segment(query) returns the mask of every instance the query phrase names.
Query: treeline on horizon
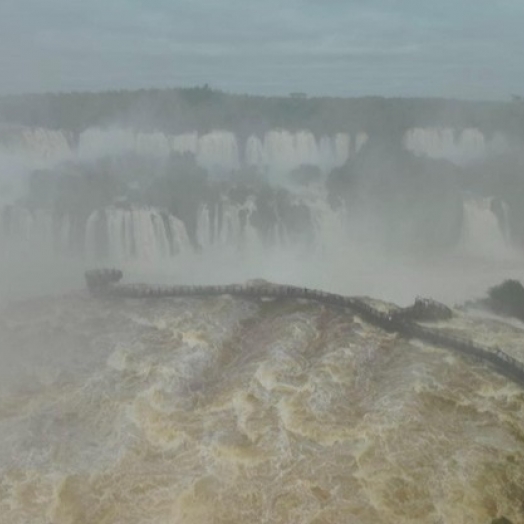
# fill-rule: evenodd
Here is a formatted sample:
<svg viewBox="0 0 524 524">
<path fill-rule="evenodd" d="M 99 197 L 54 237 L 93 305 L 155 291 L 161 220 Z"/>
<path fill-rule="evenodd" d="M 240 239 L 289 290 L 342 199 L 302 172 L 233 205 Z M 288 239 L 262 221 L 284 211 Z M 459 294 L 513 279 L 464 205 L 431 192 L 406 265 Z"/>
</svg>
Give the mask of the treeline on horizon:
<svg viewBox="0 0 524 524">
<path fill-rule="evenodd" d="M 477 128 L 489 136 L 498 130 L 516 138 L 524 138 L 524 102 L 517 100 L 502 102 L 467 101 L 444 99 L 362 97 L 358 98 L 310 97 L 300 94 L 283 97 L 268 97 L 248 95 L 228 94 L 205 85 L 187 88 L 153 89 L 0 96 L 0 122 L 5 124 L 62 129 L 77 134 L 90 127 L 119 125 L 149 131 L 172 133 L 195 131 L 202 133 L 217 129 L 231 130 L 241 137 L 254 133 L 264 133 L 270 129 L 281 128 L 292 130 L 307 129 L 318 135 L 345 132 L 351 133 L 366 132 L 371 135 L 394 137 L 413 127 L 441 126 L 462 129 L 472 127 Z"/>
</svg>

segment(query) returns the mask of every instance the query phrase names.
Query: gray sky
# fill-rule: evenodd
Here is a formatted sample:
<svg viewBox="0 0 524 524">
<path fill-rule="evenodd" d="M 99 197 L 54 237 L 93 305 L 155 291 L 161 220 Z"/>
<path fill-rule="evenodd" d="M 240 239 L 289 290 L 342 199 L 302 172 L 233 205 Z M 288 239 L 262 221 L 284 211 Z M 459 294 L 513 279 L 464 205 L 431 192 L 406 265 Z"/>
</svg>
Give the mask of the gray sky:
<svg viewBox="0 0 524 524">
<path fill-rule="evenodd" d="M 0 93 L 7 93 L 201 85 L 206 84 L 228 91 L 272 95 L 300 91 L 313 95 L 357 96 L 362 95 L 407 96 L 438 96 L 480 99 L 507 99 L 512 94 L 524 94 L 524 61 L 521 54 L 524 49 L 524 0 L 74 0 L 0 0 Z"/>
</svg>

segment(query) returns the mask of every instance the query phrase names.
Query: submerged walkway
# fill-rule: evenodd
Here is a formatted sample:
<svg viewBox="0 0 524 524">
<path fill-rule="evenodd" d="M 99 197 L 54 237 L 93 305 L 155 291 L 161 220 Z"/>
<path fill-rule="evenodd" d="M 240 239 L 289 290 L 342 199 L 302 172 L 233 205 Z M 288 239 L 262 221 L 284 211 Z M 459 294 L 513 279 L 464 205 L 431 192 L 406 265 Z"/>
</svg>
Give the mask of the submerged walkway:
<svg viewBox="0 0 524 524">
<path fill-rule="evenodd" d="M 95 295 L 137 299 L 171 297 L 206 297 L 226 294 L 246 298 L 298 298 L 311 300 L 332 306 L 348 308 L 370 323 L 390 332 L 395 332 L 407 338 L 417 338 L 425 342 L 446 348 L 465 356 L 474 358 L 486 363 L 497 372 L 524 387 L 524 363 L 520 362 L 497 347 L 482 346 L 466 338 L 457 337 L 444 333 L 440 330 L 420 325 L 417 321 L 443 320 L 452 317 L 452 311 L 445 306 L 432 300 L 418 299 L 413 306 L 389 312 L 380 311 L 361 298 L 345 296 L 312 289 L 293 286 L 261 283 L 241 285 L 208 286 L 204 285 L 152 286 L 141 284 L 118 284 L 123 275 L 120 270 L 94 270 L 86 272 L 86 280 L 89 290 Z"/>
</svg>

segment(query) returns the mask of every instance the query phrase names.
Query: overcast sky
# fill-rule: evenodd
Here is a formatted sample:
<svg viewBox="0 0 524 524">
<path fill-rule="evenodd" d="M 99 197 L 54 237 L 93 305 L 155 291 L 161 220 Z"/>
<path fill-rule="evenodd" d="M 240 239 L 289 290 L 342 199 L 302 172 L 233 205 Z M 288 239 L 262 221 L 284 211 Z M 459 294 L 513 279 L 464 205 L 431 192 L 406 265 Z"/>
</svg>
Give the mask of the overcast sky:
<svg viewBox="0 0 524 524">
<path fill-rule="evenodd" d="M 356 96 L 360 95 L 457 97 L 475 99 L 507 99 L 512 94 L 524 94 L 524 0 L 0 0 L 0 93 L 112 89 L 125 88 L 208 85 L 228 91 L 272 95 L 299 91 L 314 95 Z"/>
</svg>

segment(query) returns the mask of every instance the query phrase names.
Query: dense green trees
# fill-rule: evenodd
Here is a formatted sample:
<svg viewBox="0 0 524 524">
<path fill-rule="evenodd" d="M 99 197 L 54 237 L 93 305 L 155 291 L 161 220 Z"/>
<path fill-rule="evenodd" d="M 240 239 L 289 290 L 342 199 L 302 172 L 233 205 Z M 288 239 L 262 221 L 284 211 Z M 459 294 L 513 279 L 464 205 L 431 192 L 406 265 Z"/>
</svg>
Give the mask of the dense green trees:
<svg viewBox="0 0 524 524">
<path fill-rule="evenodd" d="M 131 206 L 152 206 L 175 216 L 184 222 L 191 241 L 197 248 L 197 219 L 202 206 L 208 206 L 211 221 L 221 221 L 222 215 L 221 210 L 227 205 L 245 207 L 242 217 L 247 218 L 249 202 L 253 202 L 251 222 L 267 242 L 273 241 L 277 224 L 283 225 L 291 238 L 309 238 L 311 234 L 311 222 L 309 212 L 306 206 L 296 203 L 289 191 L 281 187 L 271 185 L 265 177 L 252 168 L 239 169 L 226 178 L 211 177 L 206 170 L 196 164 L 192 154 L 171 154 L 168 158 L 148 157 L 130 153 L 114 158 L 102 158 L 92 162 L 81 162 L 64 164 L 57 170 L 40 170 L 33 173 L 30 180 L 29 189 L 23 203 L 29 209 L 47 209 L 60 216 L 67 215 L 78 230 L 78 237 L 82 236 L 86 220 L 92 212 L 112 206 L 127 208 Z"/>
<path fill-rule="evenodd" d="M 524 288 L 519 280 L 507 280 L 502 283 L 489 289 L 487 298 L 482 302 L 496 313 L 511 316 L 524 321 Z"/>
<path fill-rule="evenodd" d="M 135 126 L 145 129 L 156 129 L 171 133 L 190 130 L 203 132 L 218 128 L 227 128 L 241 136 L 248 132 L 262 132 L 270 128 L 281 127 L 292 129 L 308 128 L 318 135 L 326 133 L 366 131 L 375 135 L 392 135 L 416 126 L 448 126 L 456 128 L 477 127 L 488 135 L 495 131 L 504 131 L 513 136 L 524 137 L 524 104 L 517 102 L 478 102 L 436 99 L 389 99 L 377 97 L 347 98 L 311 97 L 266 97 L 228 94 L 215 90 L 206 85 L 201 87 L 170 89 L 145 89 L 134 91 L 118 91 L 9 96 L 0 97 L 0 121 L 18 124 L 66 129 L 78 133 L 89 127 L 116 124 Z"/>
<path fill-rule="evenodd" d="M 327 182 L 331 205 L 345 204 L 352 215 L 357 219 L 379 224 L 377 233 L 382 236 L 385 243 L 395 249 L 438 249 L 455 243 L 460 235 L 462 219 L 462 193 L 460 185 L 460 170 L 450 162 L 417 157 L 401 148 L 396 142 L 378 137 L 369 141 L 359 154 L 342 167 L 332 171 Z"/>
</svg>

